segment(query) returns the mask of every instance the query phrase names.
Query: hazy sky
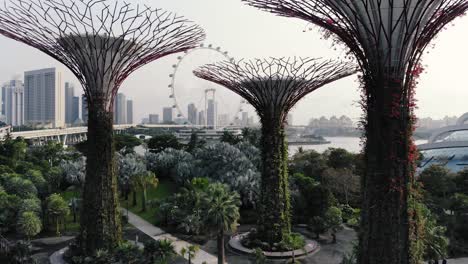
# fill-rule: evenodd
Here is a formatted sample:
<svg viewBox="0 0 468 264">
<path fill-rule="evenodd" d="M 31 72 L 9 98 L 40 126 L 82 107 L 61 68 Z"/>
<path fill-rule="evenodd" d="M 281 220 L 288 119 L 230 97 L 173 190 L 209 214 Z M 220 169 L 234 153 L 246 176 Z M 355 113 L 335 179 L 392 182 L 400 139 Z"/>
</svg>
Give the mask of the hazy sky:
<svg viewBox="0 0 468 264">
<path fill-rule="evenodd" d="M 320 34 L 315 30 L 304 33 L 307 23 L 301 20 L 278 17 L 244 5 L 240 0 L 127 0 L 127 2 L 138 2 L 176 12 L 201 25 L 207 33 L 207 39 L 205 43 L 220 47 L 236 58 L 256 58 L 286 56 L 294 56 L 335 58 L 342 55 L 342 50 L 333 50 L 329 42 L 321 39 Z M 428 71 L 422 77 L 417 92 L 417 96 L 419 108 L 417 113 L 421 117 L 429 116 L 440 119 L 446 115 L 460 115 L 468 111 L 468 84 L 467 80 L 468 70 L 466 66 L 468 59 L 468 16 L 455 20 L 455 26 L 450 26 L 433 42 L 435 46 L 425 57 L 423 63 Z M 172 67 L 178 55 L 173 55 L 154 62 L 138 70 L 125 81 L 120 91 L 134 100 L 135 121 L 139 121 L 149 113 L 161 113 L 161 108 L 172 104 L 169 98 L 170 92 L 167 86 L 170 81 L 168 76 L 172 71 Z M 348 115 L 356 120 L 361 114 L 357 102 L 359 98 L 358 86 L 355 77 L 350 77 L 322 88 L 303 99 L 293 111 L 294 124 L 306 124 L 311 117 Z M 48 67 L 60 67 L 59 63 L 38 51 L 27 46 L 0 36 L 0 82 L 5 82 L 16 76 L 23 76 L 24 71 Z M 200 106 L 204 87 L 212 87 L 207 82 L 196 80 L 190 73 L 198 65 L 222 59 L 222 56 L 201 50 L 189 56 L 184 62 L 178 75 L 176 89 L 178 89 L 182 108 L 186 109 L 186 104 L 191 100 Z M 231 98 L 229 93 L 217 87 L 221 106 L 238 101 Z M 76 88 L 81 86 L 69 71 L 64 69 L 64 79 L 75 83 Z M 225 112 L 234 114 L 236 106 L 231 106 Z M 193 94 L 193 99 L 187 96 Z"/>
</svg>

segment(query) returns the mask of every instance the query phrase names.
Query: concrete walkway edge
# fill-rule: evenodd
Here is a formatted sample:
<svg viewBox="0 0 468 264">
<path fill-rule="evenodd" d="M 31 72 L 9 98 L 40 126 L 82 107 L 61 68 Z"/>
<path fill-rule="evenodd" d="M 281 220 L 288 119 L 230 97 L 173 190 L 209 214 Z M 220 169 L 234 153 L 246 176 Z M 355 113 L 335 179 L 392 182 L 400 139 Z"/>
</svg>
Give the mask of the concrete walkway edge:
<svg viewBox="0 0 468 264">
<path fill-rule="evenodd" d="M 132 212 L 128 211 L 128 219 L 129 223 L 139 230 L 152 238 L 156 240 L 161 240 L 166 239 L 172 241 L 176 251 L 179 255 L 181 249 L 192 245 L 192 244 L 173 236 L 160 228 L 153 225 Z M 204 264 L 202 263 L 211 264 L 217 264 L 217 257 L 207 252 L 200 249 L 196 254 L 195 258 L 191 260 L 193 264 Z M 127 215 L 127 209 L 122 208 L 123 213 Z M 183 256 L 183 257 L 187 259 L 187 256 Z"/>
</svg>

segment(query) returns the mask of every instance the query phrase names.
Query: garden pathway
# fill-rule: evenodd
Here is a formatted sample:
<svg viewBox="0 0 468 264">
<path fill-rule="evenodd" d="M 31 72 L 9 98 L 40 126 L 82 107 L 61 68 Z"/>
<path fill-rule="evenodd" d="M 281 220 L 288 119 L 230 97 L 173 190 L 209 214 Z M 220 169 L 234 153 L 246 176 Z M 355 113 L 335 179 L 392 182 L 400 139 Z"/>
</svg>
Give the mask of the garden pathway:
<svg viewBox="0 0 468 264">
<path fill-rule="evenodd" d="M 160 240 L 165 239 L 172 241 L 176 251 L 179 255 L 182 248 L 186 248 L 192 244 L 185 241 L 179 239 L 159 228 L 146 221 L 137 215 L 131 212 L 128 212 L 128 222 L 145 234 L 156 240 Z M 207 252 L 200 249 L 197 253 L 195 257 L 192 261 L 193 264 L 202 264 L 204 263 L 209 264 L 213 264 L 217 263 L 217 257 L 212 255 Z M 182 257 L 187 258 L 186 255 Z M 125 215 L 127 212 L 125 209 Z"/>
</svg>

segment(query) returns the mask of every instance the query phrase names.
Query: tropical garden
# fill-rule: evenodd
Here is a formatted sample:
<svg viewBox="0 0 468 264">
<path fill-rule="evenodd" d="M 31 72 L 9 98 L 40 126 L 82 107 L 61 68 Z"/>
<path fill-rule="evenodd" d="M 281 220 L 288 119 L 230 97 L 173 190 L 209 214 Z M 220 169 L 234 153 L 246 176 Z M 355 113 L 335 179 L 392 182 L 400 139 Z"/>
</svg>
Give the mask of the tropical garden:
<svg viewBox="0 0 468 264">
<path fill-rule="evenodd" d="M 131 245 L 124 236 L 130 211 L 197 244 L 214 237 L 217 243 L 218 263 L 225 263 L 225 237 L 235 231 L 239 224 L 255 224 L 240 244 L 255 251 L 256 261 L 263 262 L 265 253 L 290 251 L 295 262 L 295 250 L 306 247 L 305 235 L 294 231 L 294 226 L 303 226 L 318 238 L 326 232 L 332 244 L 337 242 L 337 234 L 345 224 L 358 230 L 359 240 L 357 248 L 344 260 L 364 264 L 404 264 L 444 258 L 448 255 L 464 254 L 466 205 L 465 170 L 454 176 L 442 168 L 432 167 L 419 175 L 415 174 L 418 156 L 412 140 L 416 106 L 414 95 L 419 76 L 424 71 L 420 59 L 429 43 L 448 23 L 468 10 L 467 0 L 425 1 L 347 1 L 243 0 L 249 5 L 282 16 L 300 18 L 321 28 L 325 38 L 333 40 L 334 45 L 344 44 L 354 63 L 303 58 L 258 59 L 250 61 L 234 60 L 204 66 L 194 72 L 196 76 L 221 85 L 245 98 L 256 110 L 261 120 L 260 137 L 246 131 L 241 139 L 225 133 L 222 142 L 203 143 L 194 135 L 188 144 L 181 144 L 169 134 L 149 139 L 146 153 L 136 153 L 133 148 L 141 143 L 134 139 L 118 137 L 113 132 L 113 101 L 124 80 L 142 66 L 168 55 L 198 47 L 205 37 L 204 30 L 182 17 L 149 7 L 131 8 L 126 2 L 110 5 L 104 0 L 66 1 L 22 0 L 8 2 L 0 11 L 0 34 L 38 49 L 64 64 L 80 81 L 85 92 L 88 109 L 87 143 L 65 150 L 59 144 L 49 143 L 44 146 L 30 146 L 22 139 L 5 138 L 0 149 L 0 222 L 2 258 L 14 263 L 35 262 L 28 252 L 34 249 L 27 245 L 33 238 L 51 232 L 57 237 L 67 230 L 78 228 L 64 258 L 71 263 L 141 263 L 170 262 L 176 251 L 168 240 L 150 241 L 140 247 L 137 239 Z M 301 98 L 321 87 L 359 71 L 362 90 L 363 130 L 364 146 L 362 155 L 355 155 L 339 149 L 331 149 L 323 154 L 310 151 L 299 151 L 290 158 L 284 132 L 287 114 Z M 190 260 L 196 257 L 198 246 L 194 245 L 177 252 Z"/>
</svg>

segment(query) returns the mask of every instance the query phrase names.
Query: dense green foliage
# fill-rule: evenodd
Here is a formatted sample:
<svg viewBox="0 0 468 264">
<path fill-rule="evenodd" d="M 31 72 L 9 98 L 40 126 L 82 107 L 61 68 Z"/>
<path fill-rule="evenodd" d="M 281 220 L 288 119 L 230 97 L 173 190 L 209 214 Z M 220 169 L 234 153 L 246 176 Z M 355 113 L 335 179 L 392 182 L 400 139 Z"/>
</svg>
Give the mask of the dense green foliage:
<svg viewBox="0 0 468 264">
<path fill-rule="evenodd" d="M 240 203 L 239 197 L 236 193 L 229 191 L 228 187 L 219 183 L 209 183 L 208 179 L 204 178 L 195 178 L 188 184 L 178 192 L 163 200 L 158 200 L 153 203 L 158 209 L 158 216 L 161 224 L 175 228 L 183 233 L 196 235 L 214 230 L 230 230 L 238 219 L 238 207 Z"/>
<path fill-rule="evenodd" d="M 169 148 L 176 149 L 182 149 L 183 146 L 174 135 L 170 134 L 161 134 L 163 135 L 158 135 L 153 137 L 148 141 L 147 145 L 149 150 L 153 153 L 158 153 L 164 151 L 164 150 Z"/>
</svg>

